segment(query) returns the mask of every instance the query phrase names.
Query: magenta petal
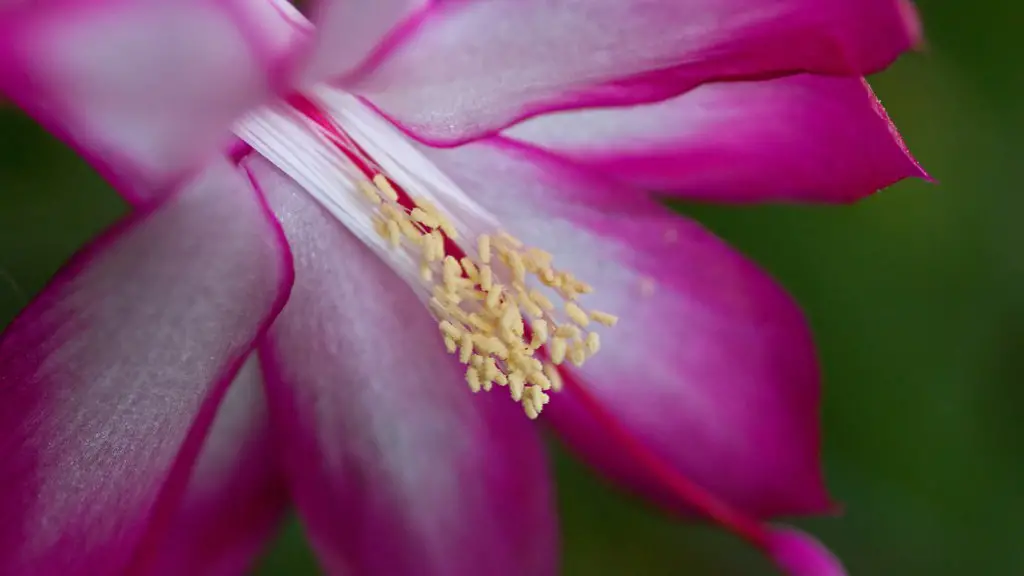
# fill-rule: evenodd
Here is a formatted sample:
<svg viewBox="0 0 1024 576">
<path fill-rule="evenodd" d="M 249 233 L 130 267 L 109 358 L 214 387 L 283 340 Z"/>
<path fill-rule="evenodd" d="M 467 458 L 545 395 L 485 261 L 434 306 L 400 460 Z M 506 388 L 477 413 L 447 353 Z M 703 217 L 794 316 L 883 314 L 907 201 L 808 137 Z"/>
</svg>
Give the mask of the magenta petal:
<svg viewBox="0 0 1024 576">
<path fill-rule="evenodd" d="M 877 98 L 863 79 L 797 75 L 762 81 L 734 82 L 704 85 L 676 98 L 649 105 L 564 112 L 537 117 L 509 129 L 507 136 L 598 171 L 622 183 L 693 199 L 734 202 L 785 201 L 844 202 L 859 199 L 906 177 L 927 176 L 907 150 Z"/>
<path fill-rule="evenodd" d="M 250 164 L 284 226 L 295 254 L 297 283 L 287 306 L 275 323 L 261 352 L 266 372 L 272 422 L 278 432 L 292 494 L 324 568 L 330 573 L 379 574 L 413 574 L 425 576 L 543 576 L 556 574 L 556 523 L 546 461 L 536 428 L 513 402 L 497 395 L 472 396 L 455 363 L 445 352 L 432 318 L 396 274 L 287 178 L 260 160 Z"/>
<path fill-rule="evenodd" d="M 771 533 L 769 545 L 769 553 L 778 565 L 784 569 L 789 576 L 845 576 L 846 572 L 839 561 L 833 554 L 812 538 L 794 529 L 784 528 Z"/>
<path fill-rule="evenodd" d="M 487 0 L 437 2 L 415 25 L 403 28 L 368 65 L 341 81 L 344 87 L 365 96 L 397 122 L 424 141 L 434 144 L 453 144 L 496 131 L 526 117 L 553 110 L 647 102 L 664 99 L 711 80 L 759 77 L 798 71 L 859 76 L 882 69 L 918 41 L 916 17 L 902 0 Z"/>
<path fill-rule="evenodd" d="M 69 0 L 25 3 L 0 12 L 0 91 L 88 158 L 130 201 L 141 202 L 186 176 L 227 141 L 232 123 L 247 109 L 267 99 L 284 77 L 287 57 L 301 31 L 268 2 L 243 2 L 235 0 Z"/>
<path fill-rule="evenodd" d="M 271 447 L 266 404 L 258 364 L 254 357 L 244 365 L 230 388 L 204 444 L 165 544 L 161 545 L 153 576 L 180 576 L 190 574 L 209 576 L 228 576 L 246 574 L 277 528 L 289 502 L 286 488 Z"/>
<path fill-rule="evenodd" d="M 290 282 L 290 261 L 275 224 L 246 181 L 230 166 L 220 161 L 152 211 L 135 216 L 79 254 L 7 330 L 0 342 L 0 475 L 5 479 L 0 501 L 0 565 L 11 574 L 119 574 L 144 572 L 182 491 L 223 394 L 256 339 L 281 304 Z"/>
<path fill-rule="evenodd" d="M 433 0 L 320 0 L 314 4 L 312 20 L 315 26 L 316 38 L 314 50 L 309 56 L 305 73 L 307 82 L 315 82 L 347 75 L 389 46 L 391 42 L 399 41 L 406 31 L 404 27 L 414 25 L 416 20 L 422 16 Z"/>
<path fill-rule="evenodd" d="M 602 331 L 601 351 L 581 368 L 566 369 L 567 390 L 554 396 L 542 416 L 585 458 L 611 477 L 677 511 L 698 510 L 763 546 L 766 536 L 757 519 L 779 514 L 821 512 L 830 507 L 820 474 L 818 417 L 819 374 L 809 330 L 798 307 L 770 277 L 697 224 L 652 205 L 646 213 L 608 215 L 590 208 L 586 200 L 596 194 L 613 195 L 604 181 L 552 165 L 539 165 L 516 155 L 514 150 L 478 143 L 454 149 L 426 151 L 447 174 L 500 219 L 501 226 L 528 244 L 553 253 L 555 264 L 594 286 L 594 293 L 583 298 L 584 305 L 619 315 L 617 327 Z"/>
</svg>

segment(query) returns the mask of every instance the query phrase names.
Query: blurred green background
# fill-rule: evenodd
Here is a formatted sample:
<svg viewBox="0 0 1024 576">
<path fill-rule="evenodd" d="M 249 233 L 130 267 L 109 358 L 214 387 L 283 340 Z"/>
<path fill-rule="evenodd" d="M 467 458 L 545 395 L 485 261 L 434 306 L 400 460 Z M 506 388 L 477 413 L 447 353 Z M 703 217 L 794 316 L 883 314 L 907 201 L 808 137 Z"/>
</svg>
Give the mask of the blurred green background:
<svg viewBox="0 0 1024 576">
<path fill-rule="evenodd" d="M 847 506 L 844 517 L 798 522 L 822 538 L 844 560 L 851 573 L 865 575 L 1024 574 L 1024 462 L 1015 446 L 1024 431 L 1024 298 L 1024 200 L 1017 173 L 1024 123 L 1024 76 L 1019 45 L 1024 3 L 977 0 L 972 3 L 920 0 L 929 43 L 926 53 L 910 55 L 872 82 L 918 158 L 941 183 L 904 182 L 854 207 L 684 207 L 774 273 L 800 300 L 814 325 L 825 370 L 824 418 L 826 467 L 833 494 Z M 17 112 L 2 110 L 0 121 L 0 325 L 5 325 L 77 248 L 125 212 L 120 201 L 89 168 Z M 768 563 L 735 539 L 707 527 L 682 525 L 609 488 L 555 447 L 565 546 L 564 573 L 570 575 L 700 575 L 773 574 Z M 293 521 L 260 567 L 259 574 L 317 574 L 315 565 Z"/>
</svg>

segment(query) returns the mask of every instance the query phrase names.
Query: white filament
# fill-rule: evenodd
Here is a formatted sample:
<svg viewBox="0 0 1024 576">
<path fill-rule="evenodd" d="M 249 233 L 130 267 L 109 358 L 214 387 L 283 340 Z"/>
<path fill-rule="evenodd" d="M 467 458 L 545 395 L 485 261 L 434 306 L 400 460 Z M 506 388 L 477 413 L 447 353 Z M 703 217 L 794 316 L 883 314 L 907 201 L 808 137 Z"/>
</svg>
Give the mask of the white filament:
<svg viewBox="0 0 1024 576">
<path fill-rule="evenodd" d="M 353 164 L 328 141 L 314 130 L 288 107 L 281 105 L 258 110 L 240 122 L 235 131 L 238 136 L 297 183 L 358 238 L 375 250 L 386 249 L 386 242 L 378 236 L 373 227 L 367 202 L 357 187 L 359 181 L 366 179 Z"/>
<path fill-rule="evenodd" d="M 373 223 L 376 207 L 360 189 L 369 180 L 328 136 L 323 128 L 283 103 L 262 108 L 243 119 L 234 129 L 238 136 L 297 183 L 352 233 L 380 256 L 398 273 L 416 288 L 423 288 L 419 272 L 420 255 L 404 249 L 394 249 L 375 230 Z M 462 236 L 474 237 L 482 231 L 497 229 L 496 219 L 473 201 L 432 163 L 398 130 L 355 97 L 332 89 L 320 89 L 315 92 L 316 100 L 340 130 L 358 144 L 385 175 L 404 189 L 412 197 L 428 200 L 444 213 Z M 473 252 L 472 242 L 462 244 L 467 252 Z"/>
<path fill-rule="evenodd" d="M 357 98 L 349 94 L 329 88 L 318 90 L 316 95 L 332 117 L 384 170 L 387 176 L 404 188 L 411 196 L 426 199 L 440 208 L 460 232 L 482 232 L 481 225 L 492 231 L 499 226 L 496 218 L 471 199 L 468 195 L 429 160 L 402 132 Z"/>
</svg>

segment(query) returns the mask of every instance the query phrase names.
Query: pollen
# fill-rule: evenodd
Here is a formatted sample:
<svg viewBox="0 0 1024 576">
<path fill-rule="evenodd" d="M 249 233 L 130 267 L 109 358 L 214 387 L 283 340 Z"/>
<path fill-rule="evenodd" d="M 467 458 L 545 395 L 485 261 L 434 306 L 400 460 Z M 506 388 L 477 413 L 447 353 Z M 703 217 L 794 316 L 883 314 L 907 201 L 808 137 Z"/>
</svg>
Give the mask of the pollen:
<svg viewBox="0 0 1024 576">
<path fill-rule="evenodd" d="M 536 419 L 550 400 L 549 392 L 561 391 L 563 382 L 558 366 L 568 362 L 579 367 L 600 350 L 601 339 L 594 326 L 613 327 L 618 318 L 604 311 L 584 309 L 578 298 L 593 291 L 591 286 L 552 266 L 553 255 L 529 246 L 502 230 L 478 235 L 470 245 L 476 254 L 451 255 L 445 242 L 458 240 L 458 232 L 446 216 L 432 204 L 416 197 L 401 203 L 399 191 L 384 174 L 375 174 L 371 181 L 361 182 L 360 189 L 375 209 L 374 228 L 392 249 L 407 246 L 418 260 L 419 277 L 430 286 L 429 308 L 437 320 L 446 351 L 456 357 L 465 369 L 465 381 L 472 392 L 491 391 L 495 386 L 507 388 L 512 399 L 520 404 L 529 418 Z M 559 306 L 543 293 L 542 286 L 562 301 Z"/>
</svg>

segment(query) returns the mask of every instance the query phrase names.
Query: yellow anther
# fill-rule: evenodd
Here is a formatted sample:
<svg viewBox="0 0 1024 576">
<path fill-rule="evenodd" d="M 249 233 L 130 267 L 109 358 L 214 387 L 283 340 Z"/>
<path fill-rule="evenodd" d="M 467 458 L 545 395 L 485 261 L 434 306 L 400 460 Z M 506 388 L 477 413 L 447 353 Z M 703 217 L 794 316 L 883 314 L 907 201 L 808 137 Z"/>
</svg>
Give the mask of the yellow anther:
<svg viewBox="0 0 1024 576">
<path fill-rule="evenodd" d="M 585 340 L 585 344 L 588 356 L 592 356 L 597 353 L 600 349 L 600 338 L 598 333 L 594 332 L 590 332 L 587 336 Z"/>
<path fill-rule="evenodd" d="M 430 235 L 425 235 L 422 240 L 422 258 L 428 263 L 433 263 L 439 260 L 443 257 L 443 248 L 439 251 L 435 249 L 435 245 L 433 237 Z"/>
<path fill-rule="evenodd" d="M 383 203 L 383 199 L 381 198 L 379 190 L 372 184 L 364 180 L 360 180 L 357 185 L 366 198 L 376 205 L 379 205 Z"/>
<path fill-rule="evenodd" d="M 523 402 L 523 406 L 525 414 L 529 419 L 533 420 L 537 419 L 540 413 L 535 407 L 534 402 Z"/>
<path fill-rule="evenodd" d="M 478 371 L 472 367 L 466 370 L 466 380 L 472 392 L 476 393 L 480 391 L 482 387 L 480 376 Z"/>
<path fill-rule="evenodd" d="M 580 330 L 577 326 L 566 324 L 557 327 L 555 331 L 555 335 L 560 338 L 567 339 L 577 338 L 580 334 Z"/>
<path fill-rule="evenodd" d="M 444 335 L 457 340 L 462 338 L 464 331 L 447 320 L 442 320 L 439 324 L 439 328 Z"/>
<path fill-rule="evenodd" d="M 524 332 L 523 320 L 518 307 L 510 303 L 506 305 L 505 310 L 502 314 L 500 321 L 502 327 L 509 330 L 518 336 L 521 336 Z"/>
<path fill-rule="evenodd" d="M 484 263 L 480 268 L 480 279 L 479 283 L 482 290 L 489 292 L 491 290 L 493 283 L 493 272 L 491 267 Z"/>
<path fill-rule="evenodd" d="M 436 218 L 422 209 L 423 208 L 415 207 L 409 214 L 412 220 L 431 228 L 439 228 L 441 222 Z"/>
<path fill-rule="evenodd" d="M 420 208 L 424 211 L 430 214 L 440 216 L 440 213 L 436 207 L 433 203 L 426 199 L 418 198 L 414 200 L 415 205 Z"/>
<path fill-rule="evenodd" d="M 490 357 L 486 357 L 484 360 L 484 375 L 489 379 L 494 379 L 498 375 L 500 371 L 494 358 Z"/>
<path fill-rule="evenodd" d="M 560 277 L 556 274 L 554 270 L 550 269 L 545 269 L 540 271 L 539 276 L 541 282 L 547 286 L 552 287 L 556 287 L 560 286 Z"/>
<path fill-rule="evenodd" d="M 563 381 L 557 367 L 551 363 L 545 363 L 544 368 L 544 373 L 551 385 L 551 389 L 556 392 L 561 391 L 564 385 Z"/>
<path fill-rule="evenodd" d="M 586 359 L 586 350 L 582 341 L 576 341 L 571 348 L 569 355 L 570 361 L 577 366 L 582 366 Z"/>
<path fill-rule="evenodd" d="M 401 232 L 398 223 L 394 220 L 388 220 L 386 224 L 387 228 L 387 234 L 388 240 L 392 247 L 393 248 L 397 248 L 401 242 Z"/>
<path fill-rule="evenodd" d="M 618 319 L 609 313 L 585 309 L 575 298 L 594 289 L 565 271 L 554 268 L 552 254 L 528 246 L 504 232 L 476 236 L 476 254 L 447 253 L 448 242 L 456 238 L 454 227 L 445 215 L 428 201 L 406 198 L 399 204 L 399 190 L 382 174 L 374 175 L 372 187 L 369 182 L 360 183 L 360 190 L 378 209 L 373 221 L 376 232 L 392 247 L 412 250 L 420 278 L 431 286 L 428 307 L 437 319 L 445 349 L 466 366 L 465 379 L 472 392 L 491 390 L 495 385 L 507 387 L 512 398 L 521 404 L 528 417 L 536 418 L 550 399 L 547 392 L 561 390 L 564 384 L 557 366 L 569 361 L 578 367 L 601 349 L 599 333 L 585 329 L 591 322 L 611 327 Z M 554 303 L 551 294 L 556 293 L 564 302 Z M 554 291 L 545 294 L 540 286 L 547 286 Z M 548 361 L 542 361 L 545 347 Z"/>
<path fill-rule="evenodd" d="M 590 320 L 586 313 L 574 302 L 567 302 L 565 306 L 565 310 L 570 319 L 581 326 L 587 326 Z"/>
<path fill-rule="evenodd" d="M 524 309 L 528 315 L 534 318 L 542 318 L 544 315 L 544 310 L 533 301 L 529 293 L 520 287 L 519 286 L 517 296 L 517 301 L 520 307 Z"/>
<path fill-rule="evenodd" d="M 473 342 L 479 349 L 485 353 L 493 355 L 501 359 L 507 359 L 509 351 L 507 347 L 499 338 L 492 336 L 486 336 L 482 334 L 473 334 Z"/>
<path fill-rule="evenodd" d="M 383 239 L 387 240 L 388 236 L 386 221 L 378 218 L 374 218 L 373 222 L 373 226 L 376 233 Z"/>
<path fill-rule="evenodd" d="M 551 312 L 555 307 L 551 301 L 539 291 L 537 289 L 529 291 L 530 300 L 536 304 L 545 311 Z"/>
<path fill-rule="evenodd" d="M 519 249 L 524 247 L 523 243 L 519 240 L 506 232 L 503 231 L 498 233 L 498 239 L 504 244 L 513 249 Z"/>
<path fill-rule="evenodd" d="M 618 317 L 601 311 L 593 310 L 590 313 L 590 318 L 598 323 L 608 327 L 614 327 L 618 320 Z"/>
<path fill-rule="evenodd" d="M 589 294 L 593 292 L 594 288 L 589 284 L 577 280 L 574 285 L 574 290 L 580 294 Z"/>
<path fill-rule="evenodd" d="M 539 372 L 543 371 L 543 363 L 536 359 L 530 356 L 524 356 L 522 361 L 518 365 L 528 373 Z M 532 352 L 528 348 L 527 352 Z"/>
<path fill-rule="evenodd" d="M 532 329 L 531 348 L 536 349 L 548 341 L 548 326 L 546 320 L 536 320 L 532 325 Z"/>
<path fill-rule="evenodd" d="M 530 374 L 528 380 L 536 386 L 540 387 L 541 390 L 549 390 L 552 386 L 550 381 L 545 374 L 541 371 L 535 371 Z"/>
<path fill-rule="evenodd" d="M 476 329 L 482 333 L 488 335 L 494 330 L 494 326 L 485 320 L 477 313 L 471 313 L 468 317 L 469 323 Z"/>
<path fill-rule="evenodd" d="M 447 291 L 444 286 L 435 286 L 433 290 L 434 299 L 440 301 L 444 307 L 441 310 L 443 316 L 447 311 L 447 306 L 450 305 L 459 304 L 462 300 L 459 294 Z"/>
<path fill-rule="evenodd" d="M 490 236 L 484 234 L 479 236 L 478 241 L 478 251 L 482 263 L 489 264 L 491 260 L 491 241 Z"/>
<path fill-rule="evenodd" d="M 511 395 L 514 401 L 519 401 L 522 399 L 525 388 L 525 378 L 522 372 L 514 372 L 508 376 L 508 384 Z"/>
<path fill-rule="evenodd" d="M 552 363 L 559 365 L 564 361 L 569 343 L 563 338 L 557 337 L 550 342 L 550 355 Z"/>
<path fill-rule="evenodd" d="M 424 241 L 424 237 L 422 233 L 412 222 L 407 219 L 403 219 L 398 221 L 401 230 L 404 236 L 415 244 L 419 244 Z"/>
<path fill-rule="evenodd" d="M 525 282 L 526 274 L 526 269 L 522 257 L 516 252 L 506 252 L 507 263 L 512 270 L 514 280 L 519 283 Z"/>
<path fill-rule="evenodd" d="M 428 301 L 428 306 L 435 317 L 443 318 L 449 313 L 449 309 L 446 306 L 437 296 L 437 291 L 435 290 L 435 296 Z"/>
<path fill-rule="evenodd" d="M 443 233 L 451 239 L 454 240 L 458 239 L 458 234 L 456 229 L 446 220 L 440 220 L 439 227 Z"/>
<path fill-rule="evenodd" d="M 527 391 L 526 398 L 524 398 L 524 407 L 529 415 L 531 407 L 533 412 L 539 414 L 543 408 L 549 401 L 549 396 L 541 389 L 537 387 L 530 387 Z M 529 401 L 530 406 L 525 406 Z"/>
<path fill-rule="evenodd" d="M 389 180 L 382 174 L 377 174 L 373 176 L 373 183 L 380 192 L 384 195 L 386 199 L 392 202 L 396 202 L 399 200 L 399 196 Z"/>
<path fill-rule="evenodd" d="M 453 240 L 458 239 L 458 234 L 455 228 L 440 212 L 431 202 L 423 199 L 415 199 L 416 208 L 410 214 L 419 210 L 419 214 L 425 214 L 429 222 L 424 222 L 424 224 L 433 228 L 439 228 L 445 235 Z"/>
<path fill-rule="evenodd" d="M 479 270 L 473 262 L 468 257 L 464 257 L 459 261 L 468 278 L 475 283 L 480 283 L 480 274 Z"/>
<path fill-rule="evenodd" d="M 462 337 L 460 342 L 459 357 L 459 361 L 465 365 L 469 362 L 473 352 L 473 342 L 472 335 L 466 332 Z"/>
<path fill-rule="evenodd" d="M 444 258 L 443 263 L 443 277 L 446 284 L 454 283 L 461 275 L 462 268 L 454 257 L 449 255 Z"/>
<path fill-rule="evenodd" d="M 501 285 L 491 285 L 487 291 L 487 296 L 485 302 L 485 307 L 492 310 L 496 309 L 500 301 L 503 290 Z"/>
<path fill-rule="evenodd" d="M 538 271 L 542 269 L 550 269 L 553 259 L 553 255 L 546 251 L 535 248 L 530 248 L 526 250 L 526 260 Z"/>
</svg>

